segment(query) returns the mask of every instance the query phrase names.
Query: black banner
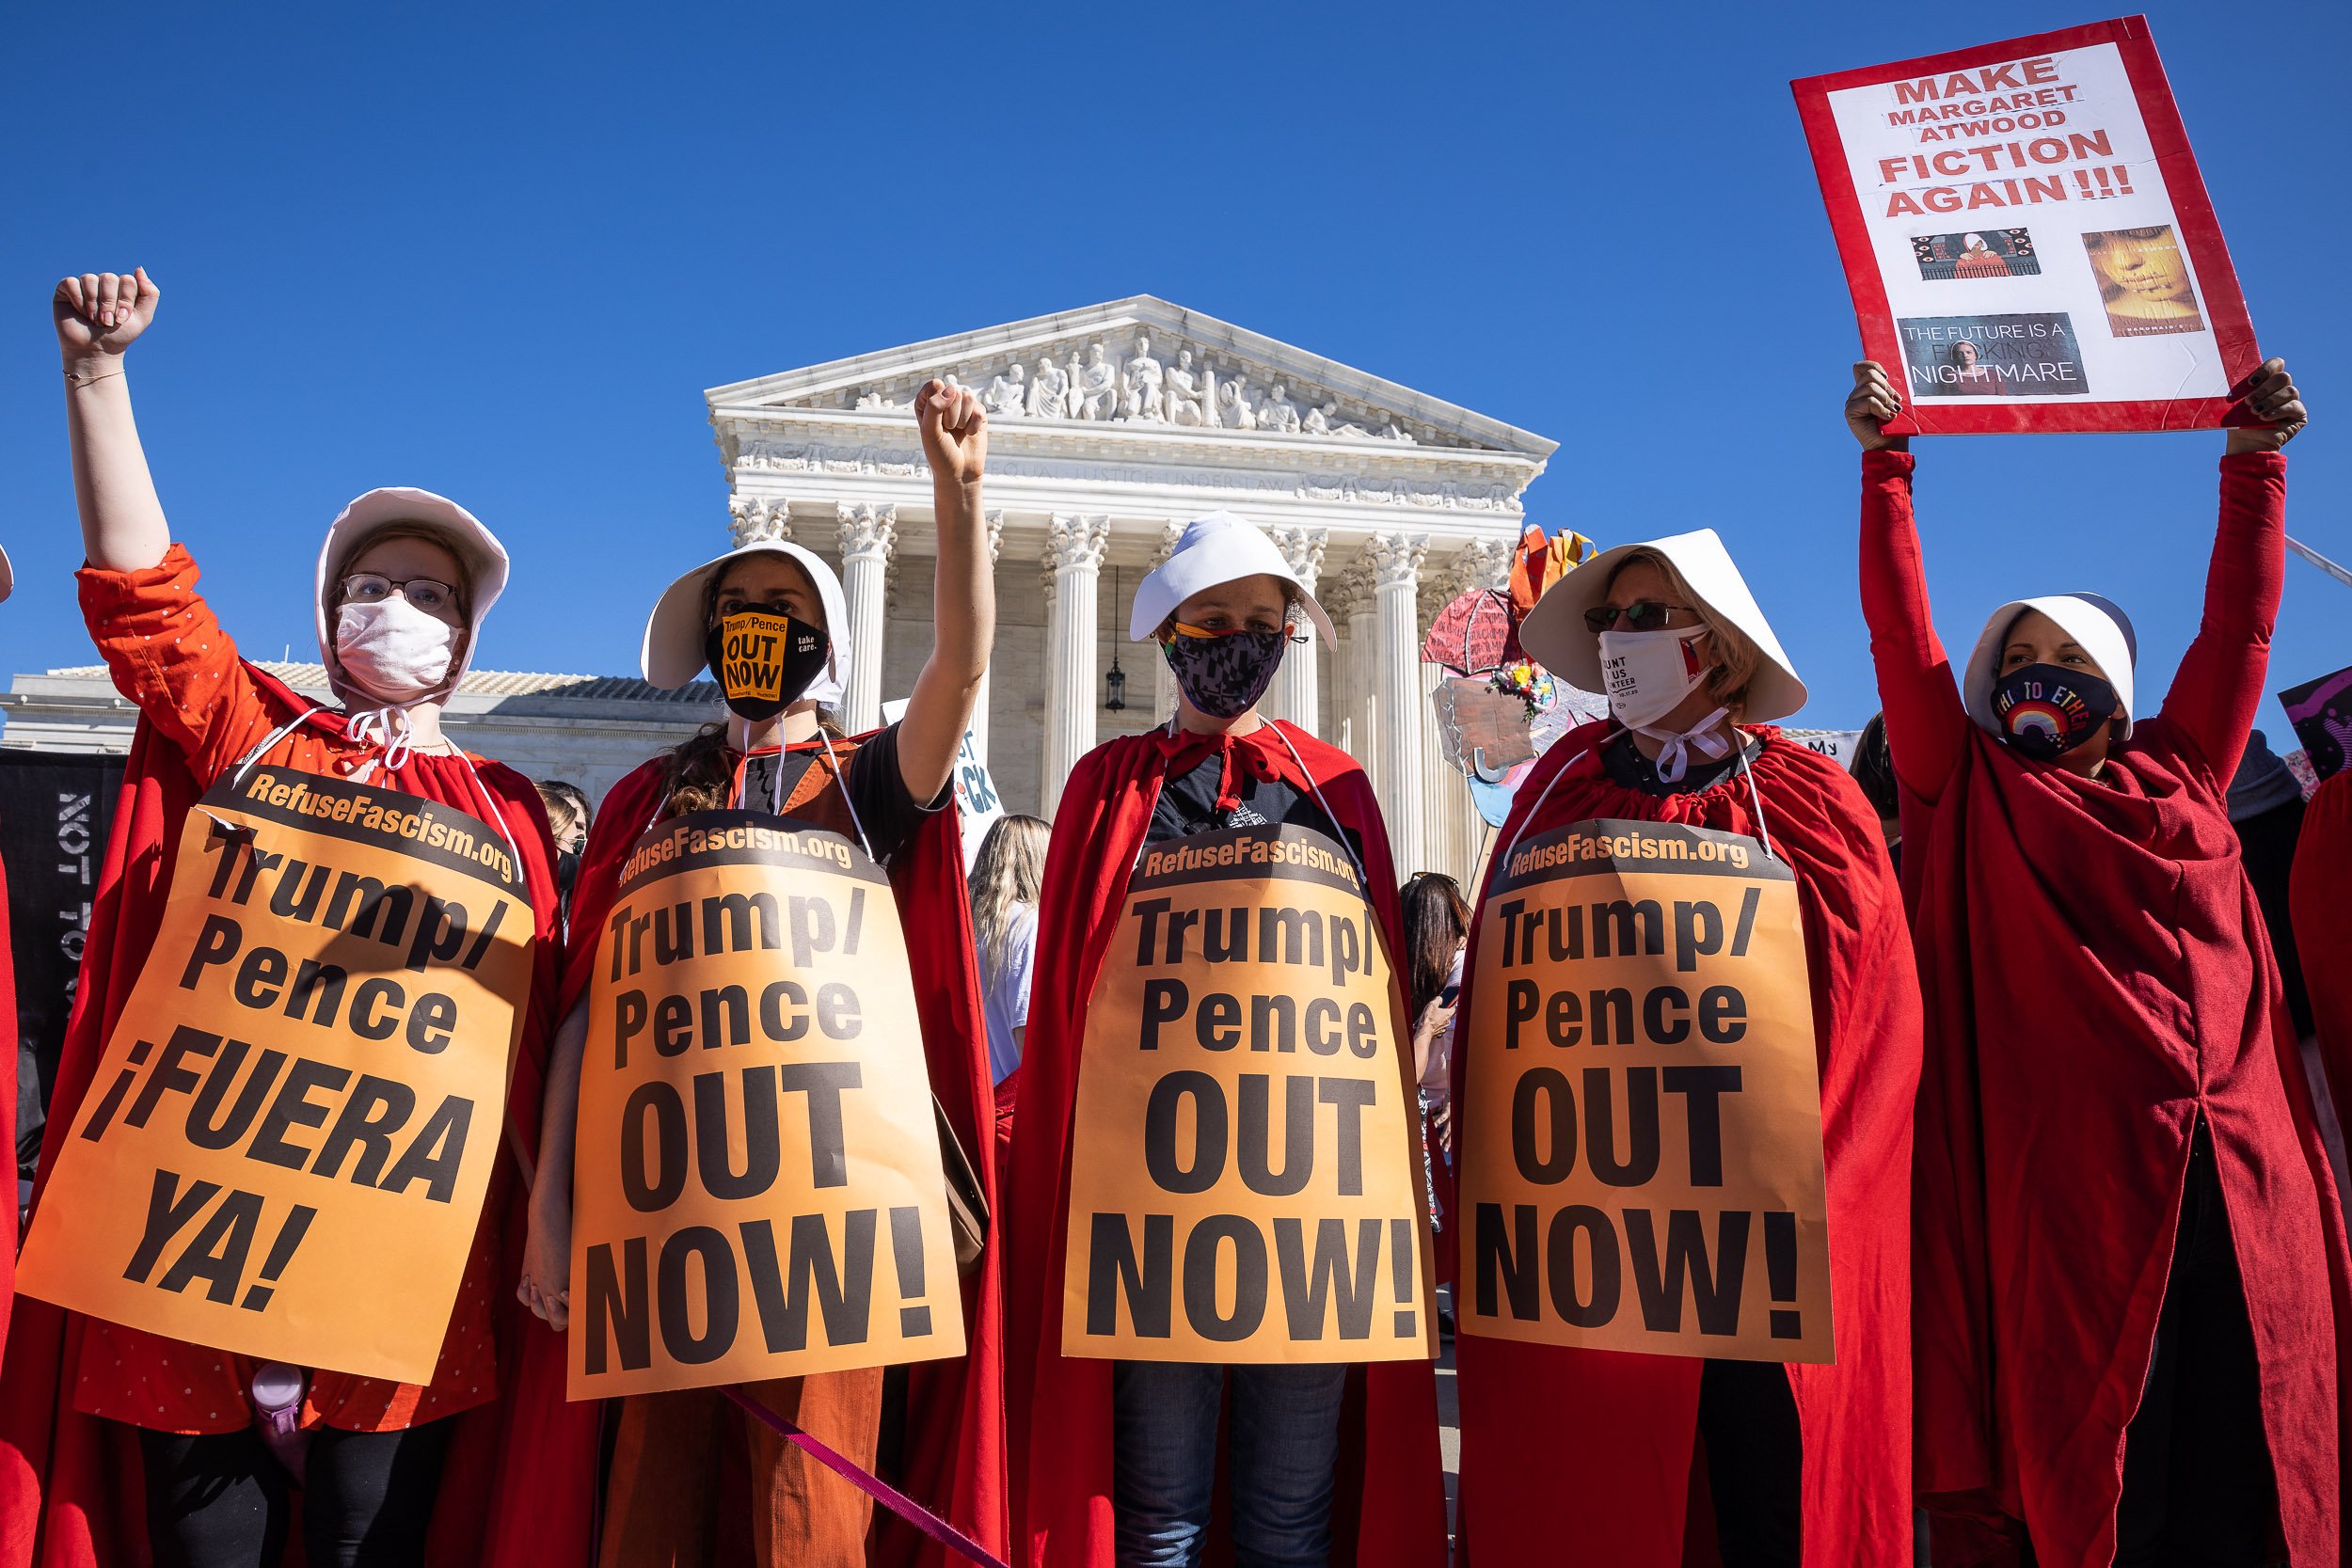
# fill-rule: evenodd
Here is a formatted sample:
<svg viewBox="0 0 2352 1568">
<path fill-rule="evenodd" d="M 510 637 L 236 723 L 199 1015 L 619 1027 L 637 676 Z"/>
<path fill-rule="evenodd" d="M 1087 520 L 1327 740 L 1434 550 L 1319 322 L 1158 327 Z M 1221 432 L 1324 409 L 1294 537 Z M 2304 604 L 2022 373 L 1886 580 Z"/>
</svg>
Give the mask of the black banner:
<svg viewBox="0 0 2352 1568">
<path fill-rule="evenodd" d="M 97 880 L 125 767 L 120 755 L 0 750 L 0 863 L 6 870 L 18 1026 L 17 1165 L 28 1173 L 38 1157 L 45 1121 L 45 1108 L 61 1050 Z"/>
</svg>

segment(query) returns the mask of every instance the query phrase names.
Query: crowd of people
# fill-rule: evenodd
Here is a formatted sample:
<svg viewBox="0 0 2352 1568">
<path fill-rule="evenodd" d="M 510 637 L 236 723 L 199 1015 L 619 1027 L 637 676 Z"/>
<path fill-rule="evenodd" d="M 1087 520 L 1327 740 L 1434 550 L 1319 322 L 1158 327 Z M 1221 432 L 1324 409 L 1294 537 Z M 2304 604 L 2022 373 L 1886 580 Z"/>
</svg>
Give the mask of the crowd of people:
<svg viewBox="0 0 2352 1568">
<path fill-rule="evenodd" d="M 898 722 L 855 736 L 832 723 L 849 676 L 845 596 L 830 565 L 788 540 L 752 543 L 686 570 L 648 607 L 644 673 L 662 688 L 716 677 L 729 710 L 592 802 L 456 746 L 441 720 L 510 576 L 501 541 L 461 505 L 420 488 L 370 491 L 327 526 L 311 608 L 337 707 L 311 703 L 241 657 L 166 519 L 134 423 L 125 354 L 155 320 L 160 292 L 143 271 L 65 278 L 54 302 L 86 562 L 76 585 L 92 641 L 140 720 L 89 933 L 30 1224 L 64 1145 L 97 1114 L 98 1065 L 175 899 L 175 845 L 219 829 L 200 801 L 253 768 L 373 783 L 473 819 L 511 852 L 534 919 L 496 1159 L 430 1379 L 415 1385 L 180 1340 L 18 1293 L 0 1366 L 0 1564 L 903 1564 L 996 1560 L 1028 1568 L 1590 1563 L 1613 1568 L 1907 1565 L 1924 1517 L 1936 1564 L 2338 1563 L 2352 1273 L 2326 1114 L 2352 1070 L 2351 922 L 2335 889 L 2352 857 L 2352 782 L 2330 780 L 2309 807 L 2253 731 L 2281 586 L 2286 446 L 2306 417 L 2283 363 L 2267 360 L 2238 388 L 2201 626 L 2161 697 L 2137 685 L 2135 628 L 2108 597 L 2023 581 L 1956 665 L 1932 630 L 1898 389 L 1877 364 L 1857 365 L 1843 418 L 1861 449 L 1860 588 L 1883 705 L 1851 772 L 1781 734 L 1807 690 L 1723 538 L 1707 529 L 1616 546 L 1566 574 L 1524 618 L 1526 654 L 1612 709 L 1557 740 L 1520 784 L 1494 853 L 1595 818 L 1688 829 L 1753 847 L 1793 877 L 1819 1087 L 1836 1358 L 1820 1363 L 1624 1352 L 1459 1333 L 1459 1514 L 1448 1525 L 1433 1356 L 1076 1354 L 1073 1179 L 1143 955 L 1121 934 L 1167 846 L 1292 845 L 1388 958 L 1359 1038 L 1412 1110 L 1410 1141 L 1360 1153 L 1407 1166 L 1431 1278 L 1463 1268 L 1456 1174 L 1497 1127 L 1474 1092 L 1498 1020 L 1480 1012 L 1485 888 L 1396 869 L 1374 788 L 1358 760 L 1258 707 L 1292 643 L 1333 636 L 1326 611 L 1258 525 L 1221 512 L 1195 520 L 1134 593 L 1129 626 L 1174 673 L 1175 716 L 1082 758 L 1047 822 L 1002 818 L 965 876 L 950 773 L 987 669 L 995 616 L 982 512 L 988 414 L 973 390 L 932 382 L 914 406 L 939 520 L 932 646 Z M 604 1054 L 593 993 L 642 845 L 677 819 L 717 814 L 806 826 L 881 872 L 896 899 L 949 1180 L 973 1231 L 960 1356 L 570 1401 L 576 1181 L 617 1158 L 580 1117 L 582 1073 Z M 781 658 L 755 672 L 725 652 L 752 627 L 780 639 Z M 2294 832 L 2240 845 L 2244 823 L 2293 805 Z"/>
</svg>

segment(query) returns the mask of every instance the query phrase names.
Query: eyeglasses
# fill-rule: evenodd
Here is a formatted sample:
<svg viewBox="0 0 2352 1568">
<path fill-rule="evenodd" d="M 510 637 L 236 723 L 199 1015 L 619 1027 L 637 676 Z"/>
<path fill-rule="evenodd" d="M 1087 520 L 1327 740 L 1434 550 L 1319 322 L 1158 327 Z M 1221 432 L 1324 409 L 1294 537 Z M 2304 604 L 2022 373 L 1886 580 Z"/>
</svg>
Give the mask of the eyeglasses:
<svg viewBox="0 0 2352 1568">
<path fill-rule="evenodd" d="M 1599 606 L 1584 610 L 1583 619 L 1589 630 L 1597 634 L 1608 631 L 1622 618 L 1629 629 L 1639 633 L 1666 628 L 1673 612 L 1696 613 L 1691 607 L 1667 605 L 1641 599 L 1628 606 Z"/>
<path fill-rule="evenodd" d="M 346 602 L 367 605 L 384 602 L 397 590 L 411 606 L 436 615 L 456 606 L 456 590 L 451 585 L 432 578 L 392 579 L 378 573 L 356 573 L 342 579 Z"/>
</svg>

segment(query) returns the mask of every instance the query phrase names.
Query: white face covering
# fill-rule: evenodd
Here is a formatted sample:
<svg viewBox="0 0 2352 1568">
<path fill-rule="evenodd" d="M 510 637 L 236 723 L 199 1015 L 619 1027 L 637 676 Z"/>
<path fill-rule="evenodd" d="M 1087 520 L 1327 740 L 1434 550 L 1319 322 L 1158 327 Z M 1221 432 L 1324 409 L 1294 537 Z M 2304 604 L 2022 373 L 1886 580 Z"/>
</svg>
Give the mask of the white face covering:
<svg viewBox="0 0 2352 1568">
<path fill-rule="evenodd" d="M 411 605 L 396 594 L 374 604 L 346 604 L 340 609 L 336 623 L 335 652 L 348 683 L 389 707 L 406 705 L 432 695 L 448 678 L 461 630 Z"/>
<path fill-rule="evenodd" d="M 1709 670 L 1697 654 L 1696 643 L 1708 635 L 1706 628 L 1662 628 L 1646 632 L 1608 630 L 1599 633 L 1599 652 L 1604 689 L 1614 717 L 1629 729 L 1644 729 L 1668 715 L 1705 681 Z"/>
<path fill-rule="evenodd" d="M 1664 742 L 1655 765 L 1661 782 L 1674 784 L 1684 778 L 1692 752 L 1712 761 L 1729 753 L 1731 737 L 1719 730 L 1729 710 L 1717 706 L 1686 733 L 1658 727 L 1658 722 L 1704 684 L 1711 670 L 1699 657 L 1695 643 L 1708 633 L 1705 628 L 1662 628 L 1647 632 L 1603 631 L 1599 638 L 1601 670 L 1613 713 L 1625 727 Z"/>
</svg>

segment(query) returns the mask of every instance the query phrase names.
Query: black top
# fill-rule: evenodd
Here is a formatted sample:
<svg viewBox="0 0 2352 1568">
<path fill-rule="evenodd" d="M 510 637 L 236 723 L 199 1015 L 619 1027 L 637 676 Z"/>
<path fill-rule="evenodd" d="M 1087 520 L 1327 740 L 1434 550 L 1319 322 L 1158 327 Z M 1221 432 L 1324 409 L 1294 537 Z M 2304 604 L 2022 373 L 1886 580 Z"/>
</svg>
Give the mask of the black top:
<svg viewBox="0 0 2352 1568">
<path fill-rule="evenodd" d="M 1185 774 L 1171 774 L 1164 780 L 1147 832 L 1146 844 L 1232 828 L 1270 824 L 1295 824 L 1332 837 L 1344 831 L 1347 842 L 1361 856 L 1361 835 L 1352 828 L 1343 830 L 1324 809 L 1311 792 L 1302 791 L 1284 780 L 1261 780 L 1242 771 L 1237 777 L 1239 805 L 1220 814 L 1216 803 L 1223 776 L 1223 758 L 1214 751 Z"/>
<path fill-rule="evenodd" d="M 952 780 L 930 804 L 915 801 L 907 787 L 898 762 L 899 725 L 894 723 L 876 733 L 853 749 L 835 744 L 833 754 L 843 757 L 841 792 L 870 842 L 870 852 L 878 863 L 884 864 L 920 831 L 929 817 L 953 799 Z M 778 798 L 789 802 L 811 768 L 830 770 L 832 764 L 823 747 L 754 754 L 745 768 L 743 808 L 766 812 Z M 821 797 L 797 815 L 811 816 L 855 840 L 856 829 L 850 820 L 833 820 L 848 814 L 823 811 Z M 784 773 L 779 785 L 779 764 Z"/>
<path fill-rule="evenodd" d="M 1659 777 L 1654 762 L 1640 752 L 1630 732 L 1622 733 L 1605 745 L 1602 753 L 1603 766 L 1613 782 L 1656 798 L 1704 790 L 1729 775 L 1739 767 L 1740 757 L 1730 754 L 1712 761 L 1688 750 L 1686 770 L 1682 778 L 1670 784 Z M 1761 738 L 1742 733 L 1742 752 L 1751 765 L 1761 751 Z"/>
</svg>

